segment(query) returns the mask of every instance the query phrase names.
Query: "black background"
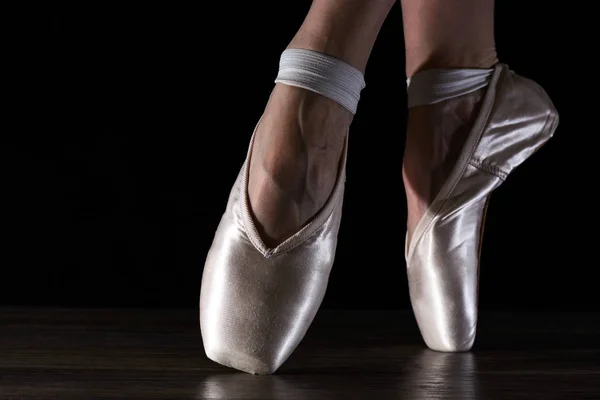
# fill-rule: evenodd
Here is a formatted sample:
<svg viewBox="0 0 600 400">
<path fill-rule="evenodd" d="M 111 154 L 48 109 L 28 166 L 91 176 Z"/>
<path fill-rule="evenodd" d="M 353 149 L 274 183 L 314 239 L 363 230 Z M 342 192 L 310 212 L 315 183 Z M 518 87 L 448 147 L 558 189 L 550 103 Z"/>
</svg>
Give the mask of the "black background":
<svg viewBox="0 0 600 400">
<path fill-rule="evenodd" d="M 15 25 L 8 36 L 5 63 L 12 71 L 4 77 L 16 90 L 10 91 L 0 152 L 3 182 L 1 305 L 30 305 L 92 307 L 197 307 L 203 264 L 234 179 L 244 159 L 250 135 L 265 105 L 277 72 L 279 56 L 302 22 L 310 1 L 286 2 L 203 2 L 198 4 L 127 7 L 108 5 L 66 7 L 4 17 Z M 480 303 L 482 309 L 598 309 L 595 273 L 598 265 L 596 253 L 594 156 L 583 154 L 595 150 L 593 68 L 587 68 L 593 47 L 579 31 L 585 13 L 558 2 L 533 2 L 497 1 L 496 30 L 499 58 L 514 70 L 541 83 L 553 100 L 562 118 L 554 138 L 513 174 L 495 193 L 489 207 L 482 256 Z M 323 308 L 409 308 L 409 302 L 403 252 L 407 208 L 400 173 L 405 139 L 406 97 L 401 9 L 397 3 L 383 27 L 365 74 L 367 83 L 351 131 L 344 212 L 335 264 Z"/>
</svg>

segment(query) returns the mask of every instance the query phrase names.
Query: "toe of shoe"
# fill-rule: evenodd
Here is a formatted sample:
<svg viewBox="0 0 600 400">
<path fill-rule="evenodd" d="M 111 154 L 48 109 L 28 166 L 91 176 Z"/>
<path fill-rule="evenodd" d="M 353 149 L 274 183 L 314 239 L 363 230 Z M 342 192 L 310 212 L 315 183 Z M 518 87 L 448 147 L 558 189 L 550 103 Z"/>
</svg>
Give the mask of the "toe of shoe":
<svg viewBox="0 0 600 400">
<path fill-rule="evenodd" d="M 209 359 L 221 365 L 254 375 L 267 375 L 275 373 L 281 365 L 274 360 L 267 357 L 262 357 L 255 355 L 249 355 L 237 349 L 227 348 L 222 348 L 218 346 L 211 346 L 209 347 L 205 347 L 205 353 Z"/>
<path fill-rule="evenodd" d="M 465 335 L 455 335 L 444 337 L 438 334 L 431 334 L 423 335 L 426 345 L 432 350 L 440 352 L 465 352 L 470 351 L 473 346 L 475 339 L 475 333 Z"/>
</svg>

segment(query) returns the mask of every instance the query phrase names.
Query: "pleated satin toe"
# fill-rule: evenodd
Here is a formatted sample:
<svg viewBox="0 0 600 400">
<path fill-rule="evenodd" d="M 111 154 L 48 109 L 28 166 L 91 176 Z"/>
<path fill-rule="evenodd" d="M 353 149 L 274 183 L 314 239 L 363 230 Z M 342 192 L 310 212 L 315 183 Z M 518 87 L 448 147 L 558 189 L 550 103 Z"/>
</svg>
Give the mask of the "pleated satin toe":
<svg viewBox="0 0 600 400">
<path fill-rule="evenodd" d="M 533 81 L 516 74 L 503 64 L 497 64 L 494 69 L 477 118 L 455 166 L 438 194 L 416 227 L 413 235 L 405 250 L 411 303 L 422 337 L 429 348 L 439 351 L 451 352 L 471 350 L 476 334 L 478 303 L 479 259 L 487 201 L 493 190 L 500 186 L 511 172 L 551 138 L 558 124 L 558 113 L 544 90 Z"/>
<path fill-rule="evenodd" d="M 294 235 L 274 248 L 267 248 L 258 234 L 250 212 L 247 194 L 249 164 L 253 138 L 246 160 L 231 191 L 226 210 L 222 217 L 206 260 L 202 280 L 200 302 L 200 326 L 206 354 L 212 360 L 220 364 L 253 374 L 270 374 L 276 371 L 289 356 L 303 338 L 323 299 L 334 259 L 341 216 L 344 187 L 347 144 L 345 146 L 335 186 L 326 204 L 312 220 Z"/>
</svg>

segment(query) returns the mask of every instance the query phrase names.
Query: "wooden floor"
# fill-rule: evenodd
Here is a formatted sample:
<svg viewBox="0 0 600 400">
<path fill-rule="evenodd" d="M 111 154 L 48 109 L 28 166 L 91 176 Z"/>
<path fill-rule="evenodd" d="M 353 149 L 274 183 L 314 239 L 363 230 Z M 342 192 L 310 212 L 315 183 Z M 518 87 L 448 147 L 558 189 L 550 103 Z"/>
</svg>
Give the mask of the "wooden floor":
<svg viewBox="0 0 600 400">
<path fill-rule="evenodd" d="M 528 399 L 600 399 L 600 316 L 591 314 L 481 314 L 478 339 L 472 353 L 444 354 L 427 350 L 422 343 L 412 315 L 407 312 L 321 312 L 298 349 L 274 376 L 255 376 L 234 371 L 211 362 L 204 356 L 196 310 L 130 310 L 124 311 L 110 310 L 0 309 L 0 399 L 329 399 Z"/>
</svg>

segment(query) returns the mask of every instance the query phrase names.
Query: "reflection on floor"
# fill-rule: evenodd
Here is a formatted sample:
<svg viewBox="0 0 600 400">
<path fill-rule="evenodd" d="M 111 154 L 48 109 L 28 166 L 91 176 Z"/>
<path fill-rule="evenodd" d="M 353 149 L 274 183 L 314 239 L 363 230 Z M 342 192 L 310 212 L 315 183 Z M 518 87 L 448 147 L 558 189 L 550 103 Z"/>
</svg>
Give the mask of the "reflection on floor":
<svg viewBox="0 0 600 400">
<path fill-rule="evenodd" d="M 223 367 L 207 359 L 203 351 L 196 310 L 94 310 L 2 309 L 0 313 L 0 399 L 305 399 L 309 400 L 366 399 L 592 399 L 600 393 L 600 316 L 592 314 L 502 314 L 481 312 L 478 337 L 475 347 L 470 353 L 449 354 L 434 352 L 425 348 L 410 312 L 321 311 L 303 342 L 278 372 L 271 376 L 254 376 Z"/>
</svg>

